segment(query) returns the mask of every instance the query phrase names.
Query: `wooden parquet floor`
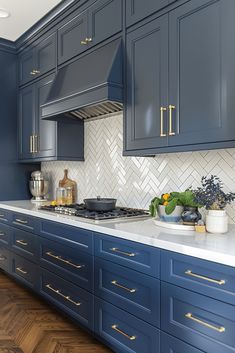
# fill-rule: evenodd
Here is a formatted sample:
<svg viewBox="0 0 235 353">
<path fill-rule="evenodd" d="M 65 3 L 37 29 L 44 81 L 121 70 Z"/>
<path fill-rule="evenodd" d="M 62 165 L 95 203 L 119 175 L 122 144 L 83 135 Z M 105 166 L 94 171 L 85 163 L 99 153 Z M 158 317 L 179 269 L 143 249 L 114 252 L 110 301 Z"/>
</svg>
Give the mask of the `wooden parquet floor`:
<svg viewBox="0 0 235 353">
<path fill-rule="evenodd" d="M 109 353 L 113 352 L 97 341 L 90 335 L 79 328 L 68 320 L 62 315 L 58 313 L 46 303 L 7 277 L 4 273 L 0 271 L 0 353 Z"/>
</svg>

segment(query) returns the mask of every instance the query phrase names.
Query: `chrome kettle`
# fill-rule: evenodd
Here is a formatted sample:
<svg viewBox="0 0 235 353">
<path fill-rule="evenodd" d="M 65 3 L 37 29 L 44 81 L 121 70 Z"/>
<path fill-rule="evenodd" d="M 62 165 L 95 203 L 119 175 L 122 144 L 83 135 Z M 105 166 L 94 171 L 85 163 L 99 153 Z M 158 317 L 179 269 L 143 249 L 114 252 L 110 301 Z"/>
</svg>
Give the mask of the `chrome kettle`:
<svg viewBox="0 0 235 353">
<path fill-rule="evenodd" d="M 29 180 L 29 185 L 30 191 L 32 195 L 33 196 L 32 201 L 37 202 L 47 201 L 46 195 L 48 194 L 49 190 L 49 180 L 48 176 L 40 171 L 34 171 L 33 173 L 32 171 L 30 182 Z"/>
</svg>

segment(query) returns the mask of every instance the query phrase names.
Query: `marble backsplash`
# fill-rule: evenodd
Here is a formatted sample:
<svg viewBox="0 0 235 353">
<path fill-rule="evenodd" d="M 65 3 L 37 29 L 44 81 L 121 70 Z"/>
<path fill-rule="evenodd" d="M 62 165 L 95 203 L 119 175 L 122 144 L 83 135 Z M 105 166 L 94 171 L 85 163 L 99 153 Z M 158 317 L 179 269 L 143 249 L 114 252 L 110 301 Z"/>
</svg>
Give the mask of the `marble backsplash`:
<svg viewBox="0 0 235 353">
<path fill-rule="evenodd" d="M 151 200 L 155 195 L 171 191 L 182 191 L 191 186 L 195 187 L 199 185 L 201 176 L 215 174 L 221 178 L 225 186 L 225 191 L 235 191 L 235 149 L 228 149 L 207 151 L 164 154 L 146 158 L 140 157 L 122 157 L 123 141 L 123 130 L 122 113 L 103 119 L 88 121 L 85 124 L 85 162 L 42 162 L 42 171 L 50 173 L 52 182 L 52 193 L 51 197 L 54 197 L 55 188 L 58 186 L 59 180 L 63 178 L 63 171 L 65 168 L 69 169 L 69 177 L 77 181 L 78 187 L 78 201 L 82 202 L 83 198 L 100 196 L 118 198 L 118 205 L 141 208 L 147 208 Z M 235 223 L 235 203 L 227 208 L 229 218 L 231 223 Z"/>
</svg>

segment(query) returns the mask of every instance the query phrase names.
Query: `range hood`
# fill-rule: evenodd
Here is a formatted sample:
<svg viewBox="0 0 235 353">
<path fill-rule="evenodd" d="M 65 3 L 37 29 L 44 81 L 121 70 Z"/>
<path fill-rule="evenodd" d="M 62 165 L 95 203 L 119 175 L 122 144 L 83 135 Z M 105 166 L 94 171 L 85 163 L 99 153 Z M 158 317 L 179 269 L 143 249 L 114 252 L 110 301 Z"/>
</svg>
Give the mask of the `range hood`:
<svg viewBox="0 0 235 353">
<path fill-rule="evenodd" d="M 123 91 L 122 58 L 122 41 L 119 39 L 108 44 L 89 53 L 61 68 L 59 70 L 53 82 L 52 87 L 45 103 L 41 107 L 42 118 L 49 120 L 60 120 L 65 118 L 84 119 L 102 116 L 112 113 L 118 112 L 123 109 Z"/>
</svg>

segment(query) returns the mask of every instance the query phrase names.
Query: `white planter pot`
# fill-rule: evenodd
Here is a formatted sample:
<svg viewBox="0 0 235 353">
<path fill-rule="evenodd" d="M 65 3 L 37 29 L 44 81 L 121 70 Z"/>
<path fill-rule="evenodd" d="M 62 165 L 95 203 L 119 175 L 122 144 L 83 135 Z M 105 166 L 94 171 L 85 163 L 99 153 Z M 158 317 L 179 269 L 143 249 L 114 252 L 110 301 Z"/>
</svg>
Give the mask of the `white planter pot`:
<svg viewBox="0 0 235 353">
<path fill-rule="evenodd" d="M 225 210 L 209 210 L 207 215 L 206 216 L 206 228 L 207 232 L 214 233 L 221 233 L 219 234 L 226 233 L 228 230 L 228 217 Z"/>
<path fill-rule="evenodd" d="M 174 211 L 169 215 L 166 214 L 165 210 L 165 206 L 161 205 L 159 205 L 158 210 L 158 215 L 160 219 L 161 220 L 167 222 L 179 222 L 181 220 L 181 216 L 184 209 L 182 206 L 176 206 Z"/>
</svg>

